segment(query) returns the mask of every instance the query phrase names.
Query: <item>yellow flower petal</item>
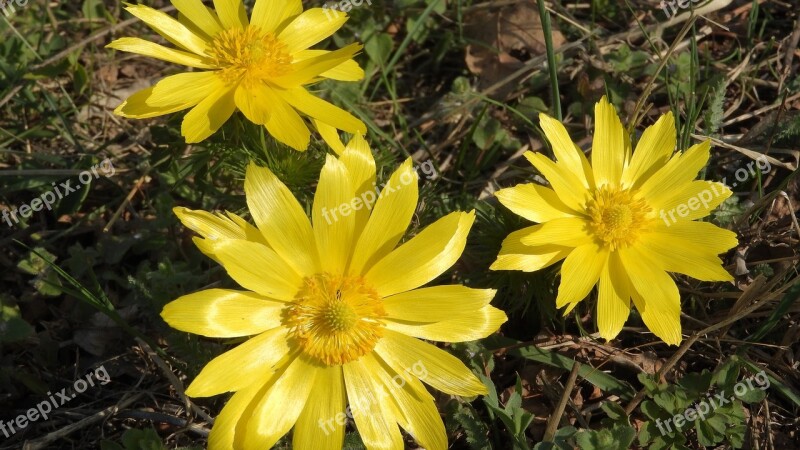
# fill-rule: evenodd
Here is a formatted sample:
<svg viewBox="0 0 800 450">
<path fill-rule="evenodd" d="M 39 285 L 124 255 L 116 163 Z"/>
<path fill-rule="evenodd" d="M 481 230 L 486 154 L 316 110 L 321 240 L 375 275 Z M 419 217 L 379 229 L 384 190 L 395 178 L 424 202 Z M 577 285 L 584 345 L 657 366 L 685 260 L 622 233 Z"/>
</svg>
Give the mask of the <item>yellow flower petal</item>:
<svg viewBox="0 0 800 450">
<path fill-rule="evenodd" d="M 319 263 L 312 227 L 302 207 L 291 192 L 269 169 L 250 164 L 247 169 L 245 180 L 245 190 L 248 207 L 257 226 L 277 254 L 302 276 L 309 276 L 318 272 Z"/>
<path fill-rule="evenodd" d="M 670 276 L 656 265 L 655 261 L 650 258 L 647 253 L 640 250 L 635 247 L 629 247 L 619 250 L 619 256 L 633 286 L 632 299 L 646 326 L 658 337 L 670 345 L 677 345 L 682 341 L 680 318 L 680 298 L 677 286 Z"/>
<path fill-rule="evenodd" d="M 213 13 L 203 4 L 201 0 L 171 0 L 171 3 L 175 6 L 178 11 L 196 26 L 210 36 L 213 36 L 222 31 L 223 29 L 217 16 Z"/>
<path fill-rule="evenodd" d="M 285 75 L 273 78 L 271 82 L 286 88 L 290 88 L 311 82 L 322 74 L 337 67 L 342 64 L 351 59 L 362 49 L 362 45 L 353 43 L 340 49 L 316 57 L 294 62 L 291 67 L 291 71 Z"/>
<path fill-rule="evenodd" d="M 153 86 L 139 91 L 128 98 L 114 110 L 114 114 L 124 117 L 142 119 L 155 117 L 183 110 L 194 106 L 194 104 L 181 104 L 157 107 L 149 106 L 147 103 L 150 98 L 152 98 Z"/>
<path fill-rule="evenodd" d="M 213 72 L 187 72 L 167 77 L 161 80 L 153 86 L 131 96 L 116 109 L 114 113 L 125 117 L 142 118 L 156 116 L 192 107 L 196 105 L 208 97 L 214 92 L 223 88 L 221 81 Z"/>
<path fill-rule="evenodd" d="M 582 184 L 587 189 L 594 187 L 594 178 L 588 161 L 583 153 L 572 140 L 563 124 L 557 120 L 542 113 L 539 115 L 540 121 L 540 125 L 552 147 L 557 161 L 562 166 L 572 173 Z"/>
<path fill-rule="evenodd" d="M 158 107 L 179 104 L 196 104 L 210 96 L 213 92 L 224 89 L 224 85 L 219 77 L 213 72 L 186 72 L 166 77 L 157 82 L 153 87 L 152 96 L 146 100 L 148 105 Z"/>
<path fill-rule="evenodd" d="M 175 45 L 195 54 L 202 56 L 206 55 L 208 42 L 200 36 L 195 34 L 184 25 L 164 12 L 142 5 L 128 5 L 124 9 L 141 20 L 166 39 Z"/>
<path fill-rule="evenodd" d="M 535 225 L 510 233 L 504 240 L 496 261 L 491 265 L 490 270 L 517 270 L 531 272 L 545 268 L 563 259 L 572 251 L 572 247 L 554 245 L 528 246 L 522 243 L 522 239 L 541 229 L 543 225 Z"/>
<path fill-rule="evenodd" d="M 298 357 L 292 362 L 263 396 L 257 402 L 244 427 L 245 432 L 242 443 L 242 448 L 253 449 L 269 449 L 294 426 L 306 405 L 311 390 L 315 383 L 316 375 L 320 368 L 305 361 L 302 357 Z"/>
<path fill-rule="evenodd" d="M 302 87 L 299 87 L 284 91 L 276 91 L 285 101 L 302 113 L 317 120 L 328 124 L 338 129 L 355 134 L 362 134 L 366 133 L 366 127 L 364 123 L 351 114 L 338 107 L 311 94 Z"/>
<path fill-rule="evenodd" d="M 355 200 L 359 200 L 355 195 L 350 176 L 346 166 L 332 155 L 328 155 L 320 176 L 313 203 L 313 229 L 321 264 L 327 272 L 338 275 L 344 274 L 347 264 L 352 253 L 355 218 L 352 213 L 356 208 L 360 209 L 366 207 L 361 203 L 355 205 Z"/>
<path fill-rule="evenodd" d="M 371 355 L 367 354 L 355 361 L 343 365 L 344 376 L 347 395 L 354 420 L 360 435 L 366 447 L 372 449 L 402 450 L 404 446 L 402 437 L 392 410 L 387 403 L 385 390 L 381 389 L 380 382 L 375 379 L 368 362 L 375 359 Z"/>
<path fill-rule="evenodd" d="M 210 289 L 183 296 L 165 305 L 160 316 L 172 327 L 179 330 L 210 337 L 237 337 L 253 335 L 281 325 L 281 311 L 285 307 L 284 303 L 254 293 L 219 289 Z"/>
<path fill-rule="evenodd" d="M 340 161 L 346 166 L 350 175 L 354 188 L 355 196 L 361 199 L 365 206 L 354 212 L 354 228 L 353 243 L 357 242 L 366 226 L 372 210 L 371 205 L 366 201 L 374 194 L 376 175 L 376 167 L 372 152 L 367 142 L 362 135 L 355 135 L 348 143 L 340 157 Z"/>
<path fill-rule="evenodd" d="M 235 214 L 228 212 L 226 216 L 220 213 L 214 214 L 204 211 L 194 211 L 181 207 L 177 207 L 172 210 L 185 226 L 201 235 L 203 239 L 197 238 L 193 240 L 199 244 L 198 248 L 206 255 L 219 262 L 213 252 L 213 246 L 208 242 L 220 239 L 244 239 L 268 245 L 266 241 L 256 228 Z"/>
<path fill-rule="evenodd" d="M 584 299 L 598 282 L 600 275 L 608 260 L 609 254 L 608 250 L 592 243 L 575 248 L 566 258 L 561 269 L 561 278 L 556 301 L 557 308 L 561 308 L 569 304 L 575 304 Z"/>
<path fill-rule="evenodd" d="M 184 15 L 178 11 L 177 18 L 178 22 L 185 26 L 193 33 L 200 37 L 205 41 L 209 42 L 213 39 L 211 35 L 207 33 L 196 25 L 191 21 Z"/>
<path fill-rule="evenodd" d="M 251 24 L 258 27 L 267 32 L 275 32 L 283 22 L 298 15 L 303 11 L 302 2 L 299 0 L 256 0 L 251 17 Z"/>
<path fill-rule="evenodd" d="M 455 212 L 443 217 L 426 228 L 416 236 L 393 251 L 378 262 L 364 276 L 375 288 L 380 296 L 384 297 L 416 288 L 436 278 L 455 263 L 463 251 L 469 231 L 475 219 L 475 213 L 472 211 L 468 213 Z"/>
<path fill-rule="evenodd" d="M 141 55 L 190 67 L 205 69 L 211 69 L 215 68 L 212 62 L 206 58 L 185 51 L 169 48 L 140 38 L 130 37 L 122 37 L 110 43 L 105 47 L 117 50 Z"/>
<path fill-rule="evenodd" d="M 571 172 L 562 165 L 555 163 L 543 155 L 527 151 L 524 155 L 531 163 L 547 180 L 557 194 L 562 203 L 574 211 L 583 211 L 588 196 L 588 192 L 581 181 Z"/>
<path fill-rule="evenodd" d="M 210 249 L 225 268 L 229 275 L 242 287 L 273 299 L 288 301 L 292 300 L 300 287 L 302 278 L 291 268 L 289 264 L 270 248 L 255 242 L 240 240 L 222 239 L 208 242 Z"/>
<path fill-rule="evenodd" d="M 298 419 L 293 432 L 293 448 L 297 450 L 341 450 L 344 437 L 345 423 L 343 419 L 346 401 L 342 366 L 333 366 L 319 369 L 316 378 L 305 407 Z"/>
<path fill-rule="evenodd" d="M 356 245 L 349 269 L 351 273 L 362 274 L 369 270 L 374 264 L 392 251 L 400 240 L 408 227 L 417 205 L 418 199 L 418 177 L 413 169 L 410 157 L 393 173 L 388 182 L 381 191 L 379 195 L 375 193 L 372 186 L 366 186 L 362 183 L 358 190 L 364 189 L 360 196 L 364 201 L 375 206 Z"/>
<path fill-rule="evenodd" d="M 489 304 L 497 291 L 493 289 L 474 289 L 459 285 L 443 285 L 412 290 L 387 297 L 383 299 L 383 306 L 388 318 L 405 321 L 430 322 L 436 322 L 464 316 L 470 317 L 478 310 Z"/>
<path fill-rule="evenodd" d="M 248 26 L 249 23 L 243 2 L 240 0 L 213 0 L 215 10 L 219 17 L 222 26 L 226 29 L 244 28 Z"/>
<path fill-rule="evenodd" d="M 214 240 L 222 238 L 233 239 L 246 239 L 247 235 L 246 231 L 231 219 L 220 214 L 218 215 L 200 210 L 193 210 L 183 207 L 176 207 L 172 209 L 183 225 L 201 235 L 202 237 Z"/>
<path fill-rule="evenodd" d="M 651 207 L 657 211 L 660 219 L 659 225 L 662 223 L 668 227 L 678 221 L 688 221 L 708 216 L 719 204 L 732 195 L 731 190 L 722 183 L 698 180 L 683 185 L 683 189 L 674 192 L 670 197 L 662 198 L 659 204 L 651 203 Z"/>
<path fill-rule="evenodd" d="M 339 11 L 330 9 L 312 8 L 303 12 L 296 17 L 282 30 L 278 36 L 279 39 L 286 44 L 288 53 L 293 53 L 307 49 L 327 38 L 337 31 L 347 20 L 347 15 Z"/>
<path fill-rule="evenodd" d="M 641 195 L 648 199 L 648 202 L 655 205 L 662 204 L 675 192 L 684 188 L 684 185 L 692 181 L 706 164 L 710 156 L 710 141 L 706 140 L 702 143 L 694 145 L 683 153 L 674 155 L 664 166 L 643 183 L 639 191 Z"/>
<path fill-rule="evenodd" d="M 342 81 L 359 81 L 363 79 L 365 75 L 364 71 L 355 60 L 349 59 L 330 70 L 320 73 L 321 77 Z M 296 62 L 325 55 L 330 52 L 326 50 L 304 50 L 294 54 L 292 59 Z"/>
<path fill-rule="evenodd" d="M 606 185 L 617 187 L 620 183 L 626 155 L 625 132 L 613 106 L 608 101 L 604 95 L 595 106 L 595 118 L 596 126 L 592 146 L 592 162 L 595 182 L 598 187 Z"/>
<path fill-rule="evenodd" d="M 630 313 L 630 284 L 617 253 L 612 253 L 608 260 L 608 264 L 604 265 L 600 277 L 598 287 L 597 322 L 600 336 L 606 340 L 610 340 L 616 337 L 622 329 Z"/>
<path fill-rule="evenodd" d="M 671 111 L 657 119 L 656 123 L 645 130 L 637 144 L 630 163 L 623 171 L 622 180 L 623 186 L 637 188 L 662 167 L 666 164 L 675 149 L 676 141 L 676 133 L 674 117 Z"/>
<path fill-rule="evenodd" d="M 310 139 L 310 131 L 303 120 L 298 113 L 275 92 L 271 89 L 266 89 L 262 92 L 268 100 L 270 111 L 270 117 L 266 127 L 270 134 L 279 141 L 297 150 L 302 151 L 307 149 Z"/>
<path fill-rule="evenodd" d="M 255 399 L 259 398 L 268 385 L 269 375 L 265 375 L 255 378 L 248 387 L 235 393 L 226 404 L 220 413 L 216 418 L 208 440 L 208 450 L 230 450 L 236 448 L 235 446 L 237 425 L 244 422 L 252 409 Z"/>
<path fill-rule="evenodd" d="M 592 241 L 592 237 L 589 233 L 586 219 L 575 217 L 567 217 L 552 220 L 531 228 L 536 228 L 531 233 L 520 238 L 521 243 L 528 246 L 547 246 L 545 245 L 576 247 L 588 244 Z"/>
<path fill-rule="evenodd" d="M 439 321 L 410 321 L 385 318 L 386 328 L 412 337 L 441 342 L 462 342 L 478 340 L 487 337 L 499 329 L 501 325 L 507 321 L 505 312 L 488 305 L 476 310 L 470 310 L 468 315 L 457 315 L 451 318 Z"/>
<path fill-rule="evenodd" d="M 228 120 L 235 110 L 234 93 L 234 89 L 220 89 L 213 92 L 190 111 L 186 115 L 183 120 L 181 130 L 182 134 L 185 138 L 187 143 L 195 143 L 203 141 L 215 132 Z"/>
<path fill-rule="evenodd" d="M 434 402 L 433 398 L 424 386 L 415 376 L 415 370 L 424 368 L 417 366 L 410 367 L 406 373 L 399 373 L 390 367 L 376 356 L 373 374 L 380 379 L 384 389 L 390 393 L 390 404 L 396 408 L 395 416 L 399 424 L 423 447 L 427 450 L 447 450 L 447 437 L 443 422 Z M 425 373 L 421 369 L 419 373 Z"/>
<path fill-rule="evenodd" d="M 265 125 L 269 122 L 270 116 L 269 102 L 270 98 L 268 92 L 266 92 L 269 88 L 262 84 L 249 85 L 241 84 L 235 90 L 234 100 L 237 108 L 244 114 L 247 119 L 256 124 L 261 125 Z"/>
<path fill-rule="evenodd" d="M 375 350 L 380 357 L 395 371 L 402 372 L 415 366 L 424 368 L 424 372 L 418 377 L 425 383 L 438 390 L 453 395 L 468 396 L 483 395 L 487 394 L 486 386 L 457 358 L 435 346 L 390 330 L 386 330 L 384 338 L 377 343 Z"/>
<path fill-rule="evenodd" d="M 674 242 L 675 251 L 680 253 L 687 252 L 709 256 L 717 256 L 738 245 L 737 235 L 731 231 L 720 228 L 708 222 L 678 222 L 668 227 L 659 224 L 652 232 L 659 235 L 657 239 Z"/>
<path fill-rule="evenodd" d="M 253 381 L 273 371 L 276 364 L 282 360 L 290 351 L 287 340 L 287 329 L 283 327 L 277 327 L 260 334 L 215 358 L 206 365 L 186 390 L 186 395 L 193 397 L 208 397 L 227 392 L 235 392 L 246 388 L 251 385 Z"/>
<path fill-rule="evenodd" d="M 518 215 L 534 222 L 544 222 L 558 218 L 568 217 L 577 215 L 577 213 L 564 205 L 552 189 L 532 183 L 526 183 L 503 189 L 496 192 L 495 195 L 502 204 Z"/>
<path fill-rule="evenodd" d="M 642 250 L 651 255 L 657 262 L 659 267 L 666 271 L 681 273 L 703 281 L 730 281 L 734 279 L 721 265 L 721 260 L 713 250 L 709 251 L 709 243 L 716 243 L 716 250 L 728 245 L 732 247 L 736 245 L 736 237 L 734 233 L 704 222 L 687 222 L 698 226 L 692 226 L 697 232 L 694 239 L 683 238 L 680 233 L 686 228 L 682 226 L 671 233 L 671 227 L 653 232 L 642 237 L 640 245 Z M 703 241 L 704 245 L 699 245 L 698 240 Z"/>
<path fill-rule="evenodd" d="M 325 142 L 337 155 L 341 155 L 345 150 L 345 146 L 340 137 L 339 132 L 336 128 L 316 119 L 312 119 L 313 123 L 321 137 Z"/>
</svg>

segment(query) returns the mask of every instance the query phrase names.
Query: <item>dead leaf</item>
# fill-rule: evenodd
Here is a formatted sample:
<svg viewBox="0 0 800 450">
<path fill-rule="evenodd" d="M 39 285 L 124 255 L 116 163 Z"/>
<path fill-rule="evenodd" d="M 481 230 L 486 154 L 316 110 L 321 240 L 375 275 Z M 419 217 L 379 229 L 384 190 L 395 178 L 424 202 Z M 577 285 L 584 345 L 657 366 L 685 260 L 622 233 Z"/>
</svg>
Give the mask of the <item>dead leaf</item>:
<svg viewBox="0 0 800 450">
<path fill-rule="evenodd" d="M 465 33 L 472 43 L 467 46 L 465 60 L 470 71 L 479 76 L 479 89 L 484 89 L 505 78 L 518 69 L 528 60 L 546 53 L 545 39 L 536 3 L 532 1 L 523 1 L 516 4 L 495 8 L 477 10 L 465 18 Z M 497 98 L 505 98 L 516 86 L 510 83 L 491 94 Z M 557 48 L 563 44 L 564 38 L 553 21 L 553 45 Z"/>
</svg>

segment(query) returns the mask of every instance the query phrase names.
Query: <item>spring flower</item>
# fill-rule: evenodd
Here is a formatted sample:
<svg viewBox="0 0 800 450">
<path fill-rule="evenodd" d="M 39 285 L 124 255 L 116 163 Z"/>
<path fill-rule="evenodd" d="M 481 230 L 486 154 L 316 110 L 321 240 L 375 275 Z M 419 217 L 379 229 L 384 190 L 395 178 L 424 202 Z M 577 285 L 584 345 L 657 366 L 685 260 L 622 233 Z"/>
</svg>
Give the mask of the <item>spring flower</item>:
<svg viewBox="0 0 800 450">
<path fill-rule="evenodd" d="M 366 126 L 351 114 L 313 95 L 305 87 L 326 78 L 344 81 L 356 81 L 363 78 L 364 72 L 352 58 L 362 48 L 358 43 L 333 51 L 308 49 L 330 36 L 346 22 L 347 14 L 315 8 L 304 11 L 300 0 L 257 0 L 249 20 L 241 0 L 214 0 L 215 10 L 208 9 L 200 0 L 171 0 L 179 14 L 178 19 L 144 5 L 129 5 L 125 8 L 176 47 L 166 47 L 140 38 L 126 37 L 113 42 L 107 47 L 155 58 L 200 70 L 168 76 L 150 87 L 133 94 L 114 111 L 118 115 L 138 119 L 155 117 L 191 108 L 184 118 L 181 131 L 188 144 L 203 141 L 221 127 L 238 108 L 248 120 L 265 127 L 274 138 L 298 150 L 305 150 L 309 144 L 310 132 L 304 116 L 311 121 L 325 139 L 337 135 L 337 129 L 360 134 L 366 133 Z"/>
<path fill-rule="evenodd" d="M 256 227 L 234 214 L 214 214 L 177 207 L 175 211 L 183 223 L 202 236 L 193 238 L 202 251 L 217 260 L 244 290 L 211 289 L 184 296 L 166 305 L 161 317 L 176 329 L 212 338 L 253 337 L 208 363 L 185 393 L 196 398 L 236 391 L 216 420 L 209 439 L 209 449 L 268 449 L 294 426 L 293 447 L 300 450 L 341 449 L 347 417 L 352 417 L 368 449 L 403 449 L 400 426 L 428 450 L 447 449 L 446 431 L 432 397 L 421 382 L 451 395 L 470 396 L 486 394 L 486 388 L 459 359 L 421 339 L 446 342 L 469 341 L 489 336 L 507 319 L 503 312 L 488 305 L 496 291 L 453 285 L 422 287 L 453 265 L 462 253 L 475 213 L 453 212 L 398 246 L 413 216 L 418 199 L 417 176 L 410 159 L 400 166 L 378 196 L 375 186 L 376 170 L 371 150 L 360 136 L 349 143 L 339 159 L 329 154 L 320 176 L 309 220 L 295 196 L 267 169 L 250 164 L 245 175 L 245 190 L 248 206 Z"/>
<path fill-rule="evenodd" d="M 493 270 L 537 271 L 564 259 L 556 302 L 558 308 L 566 307 L 566 315 L 598 285 L 597 322 L 600 335 L 607 340 L 617 336 L 629 316 L 631 300 L 648 328 L 666 343 L 677 345 L 681 340 L 679 288 L 667 272 L 675 272 L 706 281 L 723 281 L 733 279 L 722 267 L 718 255 L 737 245 L 736 234 L 707 222 L 694 221 L 706 216 L 732 193 L 724 184 L 694 179 L 710 158 L 710 144 L 708 140 L 675 155 L 676 133 L 673 115 L 669 112 L 645 131 L 632 154 L 630 141 L 612 105 L 603 97 L 595 106 L 596 131 L 593 140 L 591 165 L 560 122 L 544 114 L 540 115 L 541 126 L 553 149 L 557 162 L 529 151 L 524 156 L 550 182 L 550 188 L 530 183 L 499 190 L 496 195 L 500 202 L 515 213 L 538 224 L 511 233 L 504 241 Z"/>
</svg>

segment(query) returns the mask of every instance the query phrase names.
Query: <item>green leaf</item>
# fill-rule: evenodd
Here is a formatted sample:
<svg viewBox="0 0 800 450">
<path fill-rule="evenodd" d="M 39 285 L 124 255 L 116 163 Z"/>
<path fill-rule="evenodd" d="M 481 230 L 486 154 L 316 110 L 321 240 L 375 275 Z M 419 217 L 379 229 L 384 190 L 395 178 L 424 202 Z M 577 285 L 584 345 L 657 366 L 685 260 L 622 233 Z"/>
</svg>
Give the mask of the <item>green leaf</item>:
<svg viewBox="0 0 800 450">
<path fill-rule="evenodd" d="M 710 425 L 715 431 L 721 435 L 724 435 L 728 424 L 728 422 L 725 417 L 715 414 L 711 416 L 706 418 L 704 422 Z M 743 409 L 739 404 L 737 409 Z"/>
<path fill-rule="evenodd" d="M 44 272 L 48 265 L 44 257 L 51 261 L 56 261 L 56 256 L 41 247 L 34 247 L 35 252 L 31 251 L 24 259 L 20 260 L 16 267 L 31 275 L 38 275 Z M 36 254 L 37 253 L 44 256 L 43 257 Z"/>
<path fill-rule="evenodd" d="M 735 357 L 730 358 L 720 365 L 715 371 L 713 377 L 713 383 L 721 389 L 726 391 L 731 392 L 739 376 L 740 368 L 740 364 L 737 358 Z"/>
<path fill-rule="evenodd" d="M 610 431 L 606 429 L 602 429 L 598 430 L 584 430 L 576 434 L 576 441 L 579 447 L 583 450 L 611 450 L 616 448 L 614 445 L 614 438 Z"/>
<path fill-rule="evenodd" d="M 5 342 L 12 342 L 21 340 L 32 334 L 35 329 L 23 319 L 17 306 L 10 306 L 0 303 L 0 343 Z"/>
<path fill-rule="evenodd" d="M 659 419 L 663 420 L 672 416 L 664 410 L 654 402 L 650 400 L 645 400 L 640 404 L 640 408 L 643 413 L 648 416 L 651 420 L 655 420 Z"/>
<path fill-rule="evenodd" d="M 638 380 L 639 380 L 648 392 L 650 395 L 660 390 L 658 382 L 654 378 L 654 377 L 646 373 L 642 372 L 637 375 Z"/>
<path fill-rule="evenodd" d="M 678 385 L 688 390 L 696 397 L 707 392 L 711 385 L 712 375 L 706 368 L 700 373 L 688 373 L 685 375 L 678 381 Z"/>
<path fill-rule="evenodd" d="M 751 390 L 748 385 L 744 384 L 747 388 L 742 395 L 734 394 L 736 397 L 745 403 L 750 404 L 761 402 L 766 396 L 766 392 L 758 387 L 754 385 Z"/>
<path fill-rule="evenodd" d="M 638 442 L 640 446 L 644 446 L 655 437 L 661 435 L 661 433 L 656 424 L 656 423 L 650 421 L 646 421 L 641 424 L 638 436 Z"/>
<path fill-rule="evenodd" d="M 508 135 L 501 123 L 495 119 L 484 116 L 483 120 L 476 127 L 472 136 L 472 139 L 476 146 L 482 150 L 487 150 L 492 147 L 495 143 L 503 141 Z"/>
<path fill-rule="evenodd" d="M 492 446 L 488 438 L 489 430 L 487 424 L 482 420 L 477 412 L 468 404 L 453 402 L 456 403 L 456 409 L 453 413 L 453 418 L 461 427 L 465 433 L 467 442 L 471 449 L 476 450 L 491 450 Z"/>
<path fill-rule="evenodd" d="M 653 401 L 664 410 L 671 415 L 677 413 L 680 408 L 678 406 L 676 397 L 674 393 L 666 391 L 662 391 L 664 392 L 659 392 L 653 395 Z"/>
<path fill-rule="evenodd" d="M 516 107 L 519 112 L 525 116 L 530 118 L 537 117 L 539 113 L 549 113 L 549 108 L 541 98 L 537 97 L 525 97 L 520 101 Z"/>
<path fill-rule="evenodd" d="M 728 429 L 726 435 L 728 441 L 733 448 L 742 448 L 744 445 L 744 440 L 747 428 L 744 424 L 741 424 L 732 426 Z"/>
<path fill-rule="evenodd" d="M 161 439 L 153 428 L 149 428 L 144 430 L 132 429 L 127 430 L 122 436 L 121 440 L 126 450 L 166 450 L 166 448 L 163 444 Z"/>
<path fill-rule="evenodd" d="M 372 35 L 364 44 L 364 50 L 367 55 L 373 62 L 379 66 L 385 66 L 391 54 L 393 47 L 393 39 L 387 34 L 379 32 Z"/>
<path fill-rule="evenodd" d="M 581 363 L 579 370 L 579 376 L 600 389 L 606 393 L 617 395 L 624 400 L 631 400 L 636 393 L 631 386 L 600 370 Z M 571 358 L 543 349 L 531 346 L 526 347 L 516 348 L 508 350 L 509 355 L 517 356 L 561 369 L 567 372 L 571 371 L 573 365 L 575 361 Z M 502 341 L 505 346 L 510 346 L 519 342 L 511 339 L 492 337 L 494 338 L 485 340 L 487 347 L 491 349 L 492 345 Z"/>
<path fill-rule="evenodd" d="M 725 436 L 720 433 L 707 421 L 695 421 L 695 427 L 699 444 L 706 447 L 713 446 L 721 442 L 724 437 Z"/>
<path fill-rule="evenodd" d="M 618 403 L 607 401 L 603 403 L 601 407 L 606 413 L 609 418 L 615 421 L 623 420 L 627 421 L 627 415 L 624 409 Z"/>
<path fill-rule="evenodd" d="M 106 15 L 106 11 L 102 1 L 100 0 L 85 0 L 82 7 L 82 11 L 85 18 L 90 19 L 95 19 L 102 18 Z"/>
<path fill-rule="evenodd" d="M 120 445 L 116 443 L 111 441 L 104 440 L 100 442 L 100 450 L 125 450 L 125 448 Z"/>
</svg>

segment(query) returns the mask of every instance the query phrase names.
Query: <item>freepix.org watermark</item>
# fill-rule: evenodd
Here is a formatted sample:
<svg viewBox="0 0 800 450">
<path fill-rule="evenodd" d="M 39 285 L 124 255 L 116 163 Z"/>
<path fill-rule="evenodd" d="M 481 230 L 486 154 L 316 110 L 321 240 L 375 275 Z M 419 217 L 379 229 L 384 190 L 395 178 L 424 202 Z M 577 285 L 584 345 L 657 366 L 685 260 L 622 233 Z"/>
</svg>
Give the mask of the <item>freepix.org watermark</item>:
<svg viewBox="0 0 800 450">
<path fill-rule="evenodd" d="M 85 392 L 89 387 L 94 387 L 96 379 L 100 385 L 107 385 L 111 380 L 109 375 L 104 366 L 102 365 L 87 374 L 84 378 L 77 379 L 70 388 L 66 387 L 55 393 L 47 392 L 48 398 L 42 401 L 22 414 L 11 420 L 7 421 L 0 419 L 0 431 L 7 438 L 26 428 L 30 424 L 40 420 L 47 420 L 52 411 L 64 405 L 81 393 Z"/>
<path fill-rule="evenodd" d="M 671 426 L 674 422 L 676 429 L 680 429 L 684 424 L 698 420 L 705 420 L 707 415 L 718 408 L 734 401 L 735 396 L 726 396 L 726 392 L 723 390 L 713 395 L 708 394 L 707 398 L 697 404 L 693 407 L 688 408 L 681 414 L 677 414 L 673 417 L 662 422 L 660 419 L 656 419 L 656 425 L 662 436 L 673 432 Z M 764 370 L 737 383 L 734 387 L 734 394 L 739 397 L 757 388 L 763 391 L 770 387 L 770 381 Z M 756 386 L 752 383 L 755 379 Z"/>
<path fill-rule="evenodd" d="M 680 10 L 684 10 L 689 8 L 691 4 L 696 4 L 701 2 L 705 3 L 706 0 L 662 0 L 659 6 L 663 10 L 669 20 L 671 18 Z"/>
<path fill-rule="evenodd" d="M 114 175 L 116 171 L 110 159 L 106 158 L 98 164 L 96 164 L 89 169 L 81 172 L 78 177 L 79 184 L 71 185 L 72 180 L 69 179 L 56 185 L 56 181 L 52 183 L 53 189 L 46 192 L 34 199 L 28 204 L 23 204 L 19 208 L 3 209 L 2 214 L 2 220 L 6 222 L 9 227 L 13 227 L 12 220 L 18 225 L 19 219 L 18 215 L 24 218 L 30 217 L 34 212 L 38 212 L 45 208 L 49 211 L 52 210 L 52 205 L 58 200 L 62 199 L 70 194 L 79 190 L 81 186 L 89 184 L 94 179 L 99 178 L 101 174 L 106 177 L 110 177 Z"/>
<path fill-rule="evenodd" d="M 354 197 L 351 201 L 343 203 L 331 210 L 323 207 L 322 213 L 328 225 L 338 221 L 340 217 L 345 217 L 365 207 L 370 211 L 377 200 L 409 185 L 415 181 L 413 177 L 407 172 L 399 177 L 400 184 L 396 186 L 389 182 L 379 187 L 374 183 L 375 190 L 366 190 L 359 196 Z M 413 169 L 418 175 L 420 170 L 425 175 L 427 180 L 431 180 L 436 178 L 438 174 L 432 162 L 429 159 Z"/>
<path fill-rule="evenodd" d="M 5 17 L 9 17 L 13 15 L 16 11 L 15 5 L 20 8 L 25 7 L 29 2 L 29 0 L 0 0 L 0 9 Z"/>
<path fill-rule="evenodd" d="M 330 10 L 336 10 L 347 13 L 347 12 L 351 11 L 353 7 L 360 7 L 365 3 L 370 6 L 372 5 L 371 0 L 341 0 L 343 1 L 326 2 L 322 7 L 325 13 L 328 20 L 332 20 L 336 17 Z"/>
<path fill-rule="evenodd" d="M 727 178 L 723 178 L 721 183 L 715 182 L 710 183 L 710 188 L 702 191 L 690 198 L 685 202 L 675 207 L 668 210 L 660 209 L 659 216 L 668 227 L 677 222 L 676 213 L 678 217 L 683 218 L 687 217 L 691 211 L 695 211 L 702 205 L 704 209 L 708 209 L 709 204 L 716 198 L 726 192 L 724 188 L 728 186 L 726 182 Z M 759 171 L 763 174 L 771 172 L 771 165 L 765 156 L 760 156 L 754 161 L 750 161 L 745 167 L 740 167 L 735 171 L 734 176 L 736 180 L 730 187 L 735 187 L 749 178 L 757 175 L 754 165 L 758 167 Z"/>
<path fill-rule="evenodd" d="M 348 418 L 353 420 L 354 414 L 349 404 L 345 411 L 337 413 L 334 417 L 328 418 L 327 420 L 319 419 L 318 425 L 323 431 L 327 435 L 334 431 L 335 427 L 334 423 L 343 426 L 347 423 Z M 385 401 L 389 401 L 390 394 L 385 387 L 380 386 L 375 393 L 370 393 L 362 400 L 361 404 L 355 405 L 362 411 L 370 409 L 371 405 Z M 429 373 L 424 363 L 420 359 L 410 367 L 405 369 L 406 373 L 417 378 L 426 378 Z M 392 385 L 389 386 L 390 389 L 401 389 L 406 385 L 406 380 L 402 375 L 398 374 L 392 378 Z"/>
</svg>

